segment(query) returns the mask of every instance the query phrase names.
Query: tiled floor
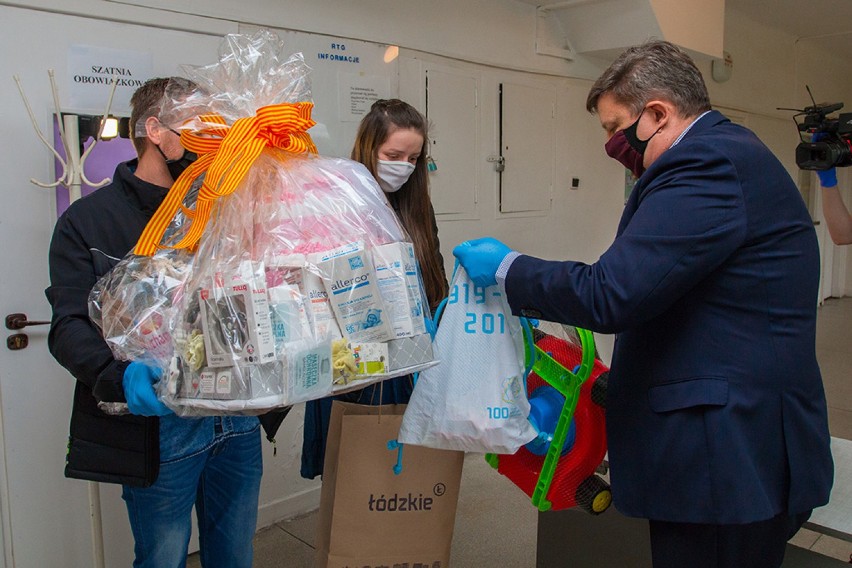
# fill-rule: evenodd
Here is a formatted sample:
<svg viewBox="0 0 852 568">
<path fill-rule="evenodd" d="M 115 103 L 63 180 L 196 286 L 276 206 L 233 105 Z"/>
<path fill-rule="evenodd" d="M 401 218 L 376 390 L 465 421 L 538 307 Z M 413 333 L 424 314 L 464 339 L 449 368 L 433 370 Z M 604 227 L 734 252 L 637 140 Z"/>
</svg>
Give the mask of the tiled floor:
<svg viewBox="0 0 852 568">
<path fill-rule="evenodd" d="M 479 455 L 470 454 L 466 457 L 452 550 L 451 565 L 463 568 L 501 566 L 509 568 L 535 568 L 536 548 L 537 514 L 525 496 L 506 479 L 491 469 Z M 850 346 L 852 331 L 852 298 L 827 300 L 819 312 L 817 342 L 817 354 L 823 374 L 829 408 L 830 429 L 833 436 L 852 440 L 852 356 Z M 313 566 L 315 531 L 317 516 L 315 512 L 299 518 L 280 522 L 258 533 L 255 540 L 255 568 L 307 568 Z M 792 540 L 794 544 L 837 559 L 849 560 L 852 553 L 852 543 L 832 538 L 803 528 Z M 192 568 L 200 566 L 196 555 L 191 555 L 186 566 Z"/>
</svg>

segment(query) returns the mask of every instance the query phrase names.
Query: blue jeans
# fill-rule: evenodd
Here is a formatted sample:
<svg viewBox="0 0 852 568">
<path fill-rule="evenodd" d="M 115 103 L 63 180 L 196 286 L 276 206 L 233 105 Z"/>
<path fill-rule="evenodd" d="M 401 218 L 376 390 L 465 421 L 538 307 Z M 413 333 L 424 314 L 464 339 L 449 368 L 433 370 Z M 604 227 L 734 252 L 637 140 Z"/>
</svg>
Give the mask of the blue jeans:
<svg viewBox="0 0 852 568">
<path fill-rule="evenodd" d="M 262 471 L 262 458 L 258 419 L 254 417 L 211 417 L 191 419 L 168 416 L 160 419 L 160 437 L 161 461 L 158 478 L 152 486 L 146 488 L 123 486 L 122 496 L 125 501 L 135 542 L 135 568 L 184 568 L 191 534 L 191 512 L 194 504 L 198 521 L 201 564 L 206 567 L 251 568 L 253 555 L 252 541 L 256 528 L 259 490 Z"/>
</svg>

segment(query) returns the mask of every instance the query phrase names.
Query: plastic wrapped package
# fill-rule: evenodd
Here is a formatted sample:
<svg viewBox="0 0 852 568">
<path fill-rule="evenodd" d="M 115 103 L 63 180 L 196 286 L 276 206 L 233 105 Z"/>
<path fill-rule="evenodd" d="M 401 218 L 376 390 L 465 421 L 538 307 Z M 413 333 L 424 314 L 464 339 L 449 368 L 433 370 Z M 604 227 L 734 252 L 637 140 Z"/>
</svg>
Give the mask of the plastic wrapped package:
<svg viewBox="0 0 852 568">
<path fill-rule="evenodd" d="M 96 283 L 89 295 L 89 317 L 99 328 L 116 359 L 139 361 L 161 369 L 168 369 L 174 354 L 171 332 L 174 306 L 180 303 L 180 295 L 191 270 L 194 255 L 187 250 L 164 248 L 149 256 L 129 253 Z M 186 214 L 181 209 L 171 219 L 164 233 L 163 242 L 181 239 L 188 227 Z M 194 202 L 200 183 L 194 183 L 184 198 L 183 205 L 189 207 Z"/>
<path fill-rule="evenodd" d="M 167 367 L 173 355 L 173 344 L 169 328 L 171 309 L 181 290 L 188 274 L 192 256 L 186 253 L 163 252 L 151 257 L 133 255 L 126 257 L 98 282 L 89 297 L 89 312 L 91 320 L 98 326 L 116 358 L 123 360 L 138 360 L 157 367 Z"/>
<path fill-rule="evenodd" d="M 158 387 L 161 399 L 179 415 L 253 414 L 421 370 L 437 363 L 425 319 L 430 317 L 412 246 L 381 189 L 363 165 L 349 160 L 319 157 L 306 131 L 312 126 L 308 69 L 300 54 L 285 56 L 277 37 L 266 31 L 252 36 L 228 36 L 223 43 L 219 64 L 183 69 L 201 91 L 164 100 L 160 121 L 180 129 L 182 144 L 199 157 L 176 182 L 137 244 L 135 254 L 151 258 L 128 257 L 125 277 L 116 272 L 110 289 L 135 300 L 130 314 L 102 313 L 102 325 L 120 357 L 153 361 L 165 371 Z M 150 312 L 167 323 L 169 345 L 156 352 L 135 341 L 136 333 L 129 323 Z M 172 289 L 168 289 L 161 260 L 189 259 Z M 140 278 L 134 264 L 143 264 L 156 273 Z M 187 219 L 176 232 L 167 225 L 183 217 Z M 190 187 L 198 187 L 197 198 L 187 199 Z M 92 304 L 103 305 L 103 295 Z"/>
<path fill-rule="evenodd" d="M 98 327 L 116 359 L 138 361 L 159 369 L 164 372 L 171 366 L 175 353 L 172 331 L 175 306 L 179 304 L 184 285 L 190 273 L 194 256 L 187 250 L 164 248 L 149 256 L 128 254 L 97 282 L 89 294 L 88 304 L 90 320 Z M 186 216 L 181 210 L 171 220 L 164 234 L 164 242 L 181 238 L 187 229 Z M 100 401 L 98 407 L 108 414 L 124 414 L 129 412 L 126 403 Z M 199 184 L 194 184 L 183 201 L 185 206 L 191 205 L 195 198 Z"/>
<path fill-rule="evenodd" d="M 237 191 L 217 202 L 215 216 L 202 235 L 174 334 L 179 363 L 166 396 L 186 413 L 189 409 L 244 412 L 317 398 L 426 368 L 436 362 L 427 328 L 424 294 L 414 258 L 414 249 L 377 184 L 362 165 L 352 161 L 267 149 L 257 158 Z"/>
</svg>

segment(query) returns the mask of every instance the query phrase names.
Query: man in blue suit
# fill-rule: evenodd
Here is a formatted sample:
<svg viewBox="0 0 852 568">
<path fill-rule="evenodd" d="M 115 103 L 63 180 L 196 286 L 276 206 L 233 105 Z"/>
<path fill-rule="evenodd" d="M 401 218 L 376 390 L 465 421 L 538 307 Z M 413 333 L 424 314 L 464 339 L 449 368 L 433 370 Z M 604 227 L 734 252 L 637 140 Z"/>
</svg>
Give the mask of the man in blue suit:
<svg viewBox="0 0 852 568">
<path fill-rule="evenodd" d="M 754 134 L 711 110 L 705 84 L 694 62 L 670 42 L 654 41 L 626 50 L 594 84 L 587 99 L 587 110 L 597 114 L 608 137 L 606 151 L 638 176 L 611 247 L 593 264 L 547 261 L 520 254 L 492 238 L 464 242 L 453 251 L 477 285 L 501 285 L 514 313 L 617 334 L 608 389 L 607 428 L 614 504 L 625 515 L 649 519 L 654 568 L 773 567 L 781 565 L 786 543 L 817 506 L 827 503 L 833 476 L 825 398 L 815 354 L 815 327 L 820 258 L 812 222 L 794 183 L 779 162 Z"/>
</svg>

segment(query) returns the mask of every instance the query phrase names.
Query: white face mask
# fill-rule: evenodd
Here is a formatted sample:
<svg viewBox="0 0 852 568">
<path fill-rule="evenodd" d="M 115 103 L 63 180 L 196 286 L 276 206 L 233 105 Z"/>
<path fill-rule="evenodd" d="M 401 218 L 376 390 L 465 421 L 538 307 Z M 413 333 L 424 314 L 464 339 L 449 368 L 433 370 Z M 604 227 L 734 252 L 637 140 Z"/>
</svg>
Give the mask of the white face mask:
<svg viewBox="0 0 852 568">
<path fill-rule="evenodd" d="M 387 193 L 393 193 L 399 190 L 407 181 L 415 169 L 415 165 L 404 161 L 394 161 L 378 160 L 377 167 L 377 175 L 379 184 L 383 191 Z"/>
</svg>

